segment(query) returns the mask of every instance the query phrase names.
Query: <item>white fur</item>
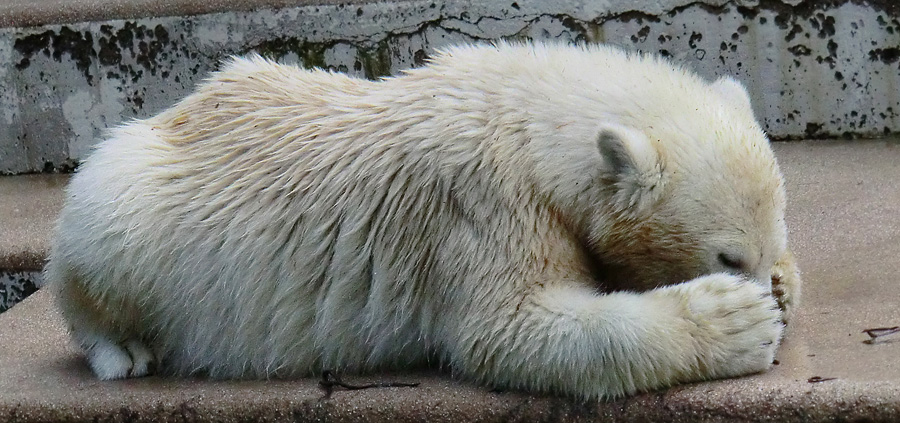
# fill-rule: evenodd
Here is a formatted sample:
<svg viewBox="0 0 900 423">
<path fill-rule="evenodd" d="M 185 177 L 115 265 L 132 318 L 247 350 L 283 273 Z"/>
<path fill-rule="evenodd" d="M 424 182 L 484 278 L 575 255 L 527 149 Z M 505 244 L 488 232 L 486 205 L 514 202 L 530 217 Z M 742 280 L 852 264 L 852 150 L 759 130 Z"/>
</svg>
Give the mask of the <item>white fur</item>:
<svg viewBox="0 0 900 423">
<path fill-rule="evenodd" d="M 104 337 L 96 337 L 91 344 L 85 344 L 85 351 L 90 365 L 97 377 L 103 380 L 118 379 L 127 377 L 132 373 L 133 363 L 131 358 L 126 350 L 121 346 Z"/>
<path fill-rule="evenodd" d="M 503 45 L 449 48 L 424 67 L 376 82 L 271 63 L 257 57 L 235 59 L 183 101 L 155 117 L 121 126 L 89 156 L 72 180 L 47 270 L 73 332 L 100 379 L 140 376 L 154 366 L 168 374 L 202 373 L 217 378 L 303 377 L 325 369 L 353 372 L 441 362 L 462 376 L 494 386 L 563 394 L 583 398 L 609 398 L 686 382 L 760 372 L 769 366 L 781 335 L 780 312 L 767 292 L 775 261 L 787 256 L 782 179 L 766 139 L 754 121 L 744 88 L 732 80 L 723 90 L 659 59 L 627 54 L 605 46 Z M 783 284 L 800 286 L 793 260 L 783 264 Z M 741 268 L 724 268 L 719 253 L 740 260 Z"/>
</svg>

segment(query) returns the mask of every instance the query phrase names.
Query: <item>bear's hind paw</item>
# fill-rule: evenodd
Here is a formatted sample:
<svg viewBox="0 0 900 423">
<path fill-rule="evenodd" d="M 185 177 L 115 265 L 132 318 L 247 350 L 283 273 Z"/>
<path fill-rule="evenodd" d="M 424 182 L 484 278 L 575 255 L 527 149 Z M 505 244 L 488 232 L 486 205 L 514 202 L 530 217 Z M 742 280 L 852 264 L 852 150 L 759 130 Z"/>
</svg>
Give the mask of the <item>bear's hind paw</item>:
<svg viewBox="0 0 900 423">
<path fill-rule="evenodd" d="M 98 339 L 89 349 L 87 356 L 91 368 L 97 377 L 102 380 L 111 380 L 144 376 L 148 374 L 154 361 L 153 353 L 142 343 L 136 340 L 128 340 L 121 345 L 114 343 L 107 339 Z"/>
</svg>

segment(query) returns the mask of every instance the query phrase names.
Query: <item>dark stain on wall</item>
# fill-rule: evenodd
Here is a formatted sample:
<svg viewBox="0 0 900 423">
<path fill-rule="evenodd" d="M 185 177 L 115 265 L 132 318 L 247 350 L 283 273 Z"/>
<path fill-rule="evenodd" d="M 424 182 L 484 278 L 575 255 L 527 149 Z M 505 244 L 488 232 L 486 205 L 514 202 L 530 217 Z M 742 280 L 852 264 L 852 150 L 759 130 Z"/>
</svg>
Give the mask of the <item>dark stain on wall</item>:
<svg viewBox="0 0 900 423">
<path fill-rule="evenodd" d="M 160 61 L 169 59 L 169 51 L 177 51 L 175 42 L 170 39 L 168 31 L 160 24 L 152 28 L 132 22 L 126 22 L 123 26 L 116 31 L 111 25 L 101 25 L 98 43 L 99 52 L 98 57 L 102 65 L 117 68 L 118 72 L 112 71 L 106 75 L 114 78 L 126 75 L 134 80 L 142 75 L 142 71 L 122 64 L 123 57 L 129 57 L 138 65 L 152 75 L 156 75 L 159 70 L 163 78 L 168 77 L 167 70 L 161 70 Z"/>
<path fill-rule="evenodd" d="M 341 40 L 321 43 L 317 42 L 311 42 L 295 37 L 282 37 L 264 41 L 251 47 L 240 53 L 256 52 L 263 56 L 277 61 L 282 59 L 291 53 L 297 56 L 305 68 L 317 68 L 340 72 L 350 71 L 343 66 L 336 67 L 327 65 L 325 58 L 326 51 L 339 45 L 347 45 L 356 51 L 357 59 L 354 64 L 354 71 L 362 72 L 365 77 L 373 80 L 391 75 L 391 44 L 398 36 L 389 36 L 388 38 L 370 47 Z M 414 54 L 414 63 L 424 63 L 426 55 L 424 51 L 420 50 Z"/>
<path fill-rule="evenodd" d="M 874 61 L 880 61 L 887 64 L 891 64 L 897 62 L 900 57 L 900 50 L 896 47 L 892 47 L 888 48 L 878 48 L 868 51 L 869 60 Z"/>
<path fill-rule="evenodd" d="M 150 28 L 131 22 L 125 22 L 124 26 L 116 31 L 109 25 L 102 25 L 95 44 L 94 35 L 88 31 L 81 32 L 73 30 L 66 26 L 61 27 L 58 31 L 48 30 L 38 34 L 28 35 L 17 39 L 14 44 L 14 49 L 22 56 L 15 68 L 22 70 L 29 68 L 35 55 L 40 54 L 60 62 L 64 59 L 74 61 L 77 69 L 81 71 L 89 84 L 93 83 L 94 76 L 91 72 L 94 59 L 98 59 L 100 66 L 117 67 L 119 72 L 128 74 L 135 80 L 140 77 L 139 73 L 122 64 L 123 53 L 127 53 L 141 67 L 155 75 L 159 67 L 158 61 L 167 57 L 171 41 L 167 30 L 161 25 Z M 114 71 L 106 76 L 121 76 Z"/>
<path fill-rule="evenodd" d="M 16 65 L 16 69 L 23 70 L 30 66 L 32 57 L 37 54 L 42 54 L 55 60 L 60 63 L 65 55 L 75 63 L 78 70 L 82 72 L 89 83 L 93 82 L 93 76 L 90 72 L 90 66 L 93 58 L 97 56 L 93 48 L 93 35 L 87 31 L 82 32 L 74 31 L 68 27 L 64 26 L 57 32 L 50 30 L 37 34 L 30 35 L 17 39 L 14 44 L 14 49 L 23 56 Z"/>
</svg>

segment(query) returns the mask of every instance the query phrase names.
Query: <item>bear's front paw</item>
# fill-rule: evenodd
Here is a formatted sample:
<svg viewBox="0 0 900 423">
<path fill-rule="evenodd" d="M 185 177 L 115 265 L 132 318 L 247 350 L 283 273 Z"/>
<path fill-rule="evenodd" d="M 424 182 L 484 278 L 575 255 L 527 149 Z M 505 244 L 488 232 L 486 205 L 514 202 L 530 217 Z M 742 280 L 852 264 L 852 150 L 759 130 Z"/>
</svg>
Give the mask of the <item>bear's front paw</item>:
<svg viewBox="0 0 900 423">
<path fill-rule="evenodd" d="M 783 312 L 782 318 L 785 325 L 792 320 L 796 307 L 799 303 L 802 283 L 800 273 L 791 251 L 786 251 L 782 258 L 777 261 L 773 269 L 771 278 L 772 286 L 772 292 Z"/>
<path fill-rule="evenodd" d="M 709 379 L 731 377 L 761 372 L 767 370 L 773 361 L 784 327 L 778 305 L 765 287 L 737 276 L 726 274 L 714 274 L 671 287 L 671 294 L 679 296 L 682 307 L 681 314 L 686 324 L 694 348 L 690 366 L 698 373 L 690 379 Z"/>
</svg>

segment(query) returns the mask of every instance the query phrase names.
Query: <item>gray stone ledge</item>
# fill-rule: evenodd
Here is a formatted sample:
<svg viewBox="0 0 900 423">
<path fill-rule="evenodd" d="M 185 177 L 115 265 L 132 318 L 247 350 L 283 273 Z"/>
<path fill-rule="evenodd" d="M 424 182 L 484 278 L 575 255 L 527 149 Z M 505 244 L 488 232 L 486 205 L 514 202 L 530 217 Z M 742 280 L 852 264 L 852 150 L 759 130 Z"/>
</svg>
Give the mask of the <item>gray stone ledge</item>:
<svg viewBox="0 0 900 423">
<path fill-rule="evenodd" d="M 687 385 L 607 403 L 583 404 L 551 396 L 535 396 L 513 392 L 496 392 L 434 372 L 365 375 L 345 378 L 352 383 L 383 381 L 421 382 L 419 387 L 335 392 L 330 399 L 324 399 L 316 378 L 282 381 L 216 381 L 151 377 L 124 381 L 99 382 L 92 376 L 80 352 L 69 343 L 65 328 L 49 292 L 39 292 L 0 316 L 0 419 L 10 422 L 83 421 L 339 421 L 527 422 L 548 421 L 609 422 L 619 421 L 724 422 L 783 422 L 900 421 L 900 342 L 889 338 L 877 344 L 866 344 L 863 329 L 900 325 L 900 296 L 895 295 L 900 264 L 895 258 L 900 229 L 895 220 L 900 213 L 900 191 L 895 187 L 900 175 L 900 139 L 880 141 L 830 141 L 777 143 L 773 146 L 784 171 L 789 199 L 787 217 L 793 249 L 805 277 L 804 301 L 777 355 L 779 362 L 768 373 L 735 379 Z M 830 379 L 820 383 L 809 382 L 815 376 Z"/>
<path fill-rule="evenodd" d="M 13 177 L 7 176 L 0 177 L 0 270 L 11 271 L 36 271 L 41 269 L 49 248 L 51 233 L 57 216 L 64 200 L 64 188 L 68 180 L 67 175 L 22 175 Z"/>
<path fill-rule="evenodd" d="M 170 16 L 187 16 L 228 11 L 245 11 L 314 5 L 326 5 L 374 3 L 374 0 L 215 0 L 195 1 L 173 0 L 42 0 L 38 1 L 28 0 L 4 0 L 0 5 L 0 27 L 25 27 L 67 23 Z"/>
</svg>

